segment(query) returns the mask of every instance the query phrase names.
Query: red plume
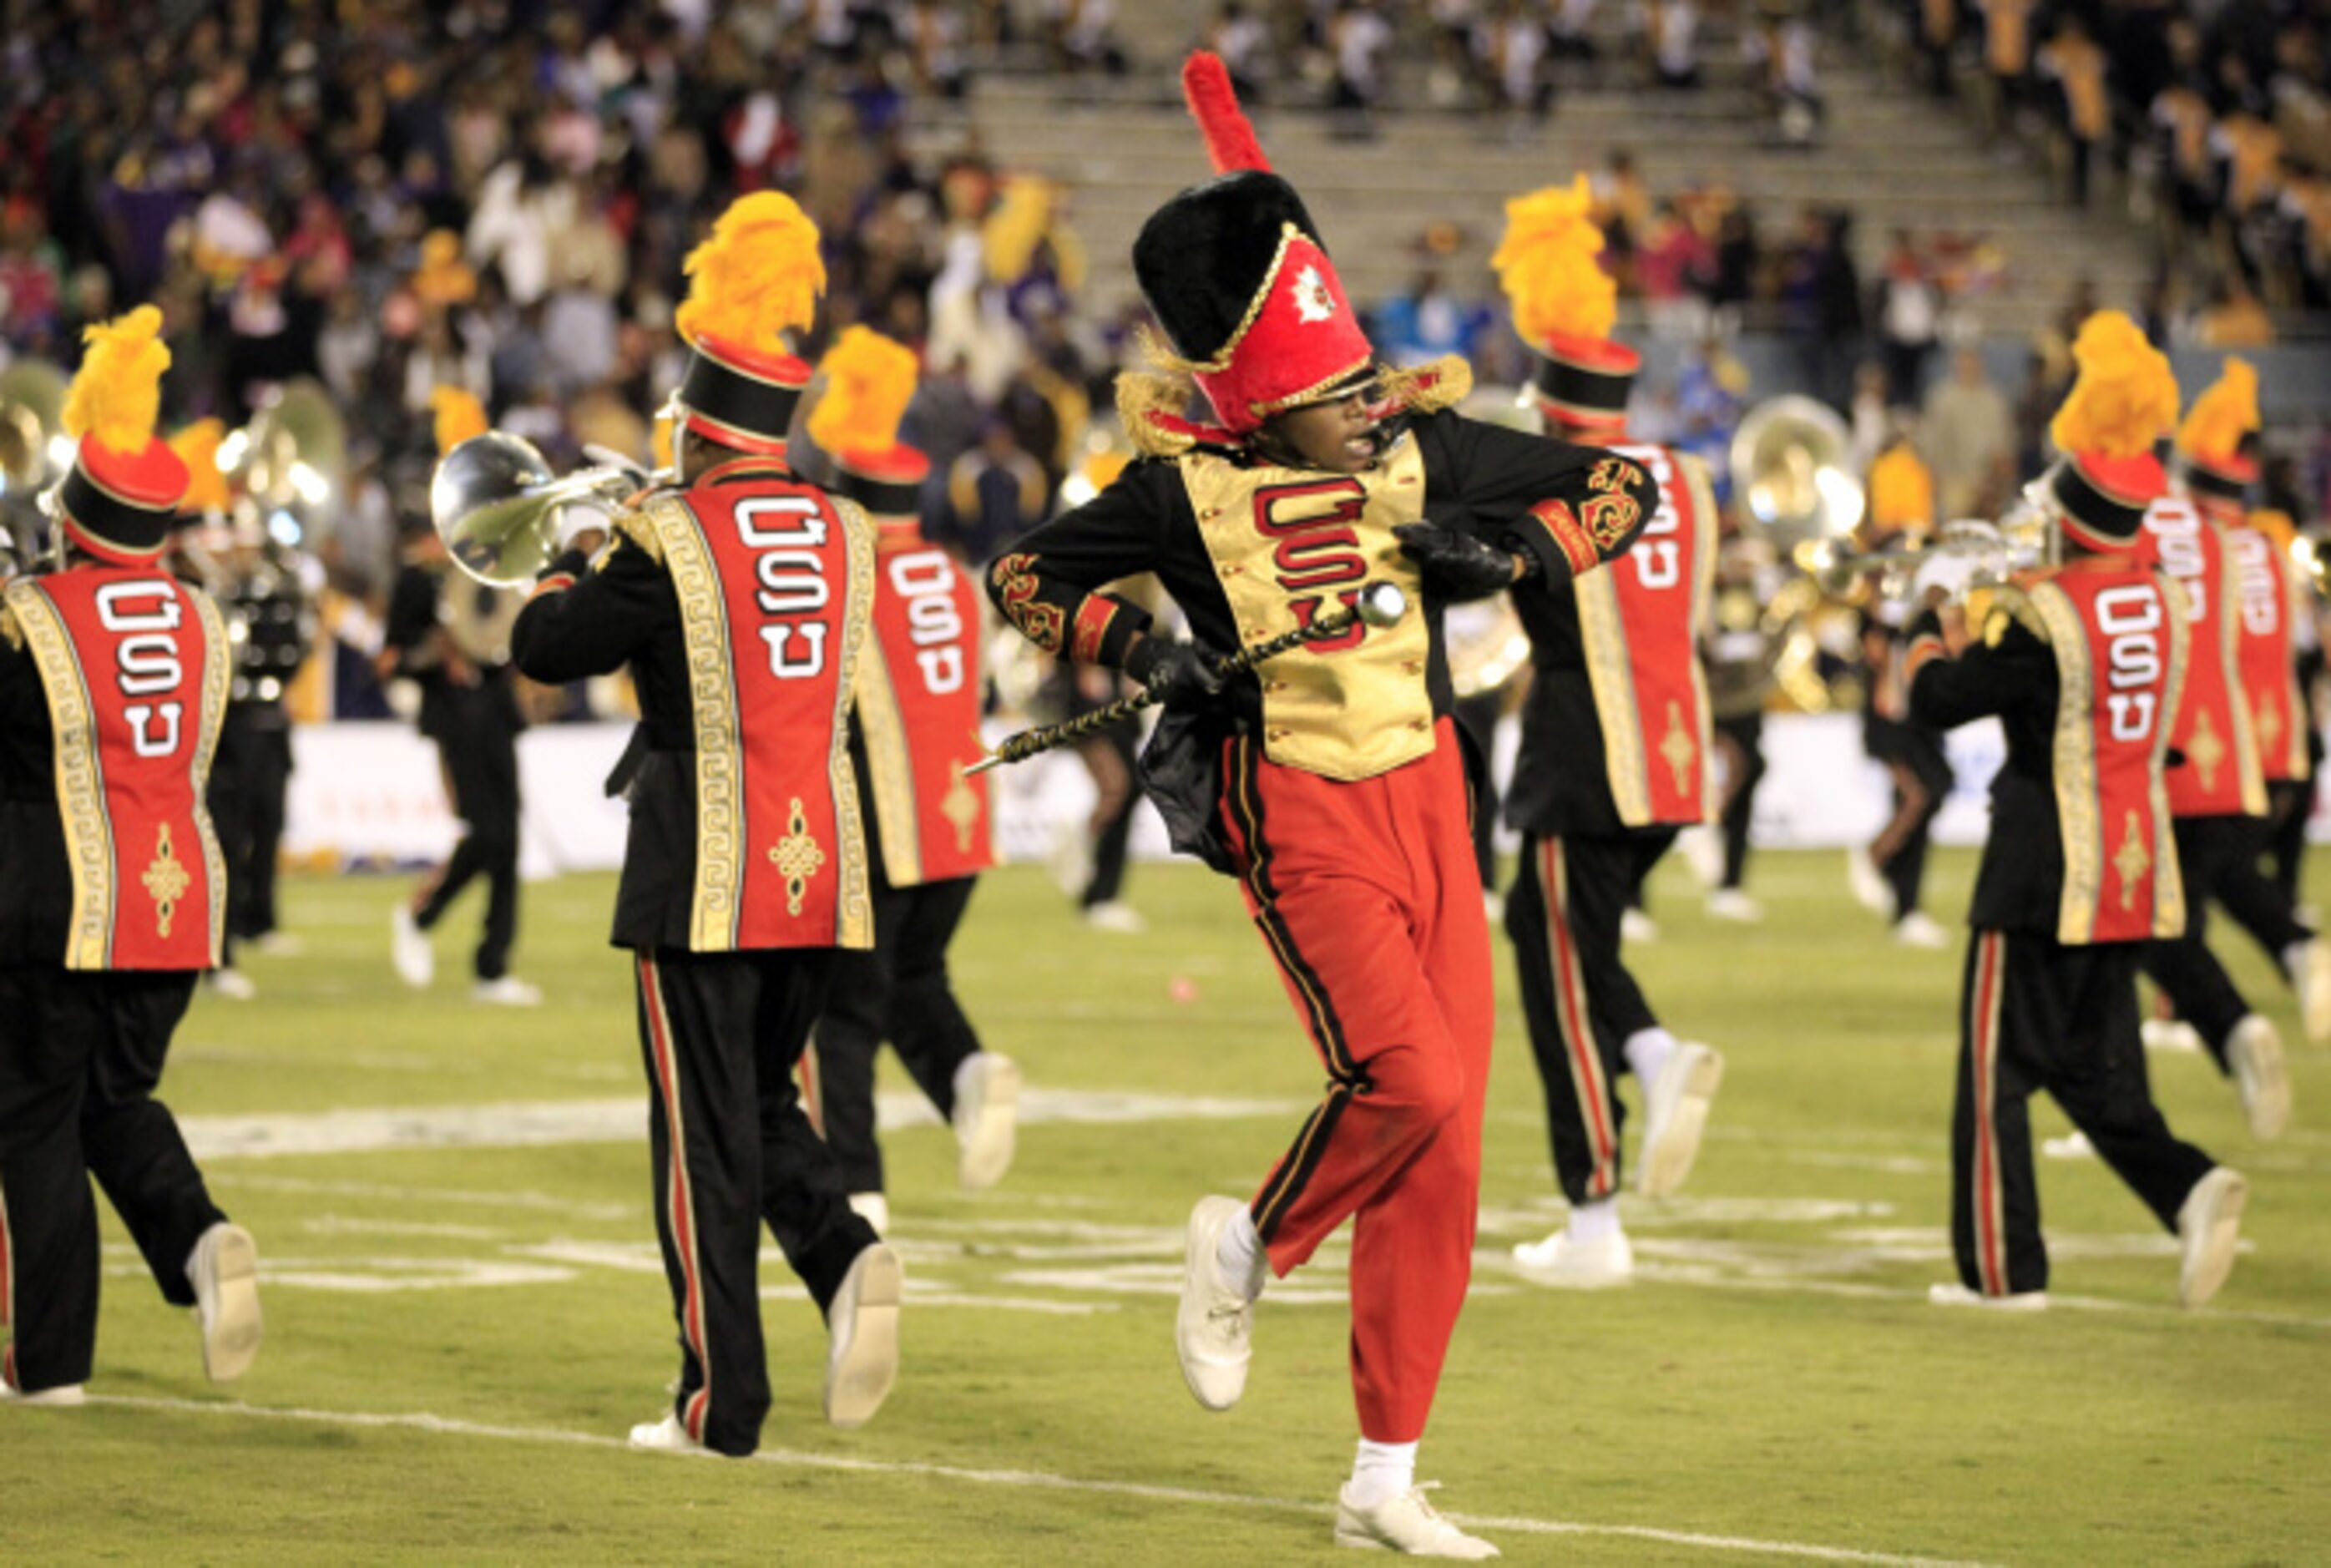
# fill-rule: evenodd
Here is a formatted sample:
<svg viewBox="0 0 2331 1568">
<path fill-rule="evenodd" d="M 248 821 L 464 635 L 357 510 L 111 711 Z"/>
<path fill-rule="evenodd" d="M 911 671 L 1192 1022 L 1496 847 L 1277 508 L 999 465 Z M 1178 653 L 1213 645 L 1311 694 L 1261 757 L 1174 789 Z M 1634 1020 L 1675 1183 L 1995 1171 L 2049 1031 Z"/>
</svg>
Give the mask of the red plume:
<svg viewBox="0 0 2331 1568">
<path fill-rule="evenodd" d="M 1185 62 L 1182 77 L 1185 102 L 1204 135 L 1215 173 L 1223 174 L 1242 170 L 1270 172 L 1270 166 L 1238 100 L 1230 76 L 1220 56 L 1209 51 L 1194 52 Z"/>
</svg>

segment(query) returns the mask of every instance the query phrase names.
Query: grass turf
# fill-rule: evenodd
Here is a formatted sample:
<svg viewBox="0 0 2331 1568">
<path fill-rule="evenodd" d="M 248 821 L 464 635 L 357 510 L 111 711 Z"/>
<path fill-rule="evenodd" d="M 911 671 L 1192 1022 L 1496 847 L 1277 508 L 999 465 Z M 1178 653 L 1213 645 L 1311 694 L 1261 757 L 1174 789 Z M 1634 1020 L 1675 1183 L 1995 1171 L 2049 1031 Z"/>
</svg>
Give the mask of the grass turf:
<svg viewBox="0 0 2331 1568">
<path fill-rule="evenodd" d="M 211 1161 L 215 1193 L 261 1239 L 270 1337 L 255 1372 L 230 1393 L 203 1383 L 193 1329 L 157 1300 L 111 1217 L 96 1393 L 130 1402 L 68 1411 L 0 1410 L 0 1472 L 10 1477 L 4 1554 L 12 1560 L 580 1560 L 1247 1563 L 1325 1554 L 1327 1504 L 1349 1459 L 1341 1244 L 1264 1301 L 1247 1401 L 1209 1417 L 1183 1391 L 1169 1345 L 1181 1221 L 1197 1193 L 1251 1190 L 1292 1134 L 1321 1080 L 1229 883 L 1191 868 L 1141 867 L 1132 886 L 1154 928 L 1138 941 L 1085 930 L 1037 871 L 988 878 L 956 949 L 959 989 L 991 1044 L 1022 1059 L 1032 1086 L 1281 1101 L 1261 1115 L 1032 1125 L 1000 1191 L 957 1194 L 944 1130 L 915 1126 L 888 1135 L 894 1217 L 912 1281 L 900 1386 L 871 1428 L 840 1435 L 817 1419 L 823 1329 L 773 1253 L 765 1261 L 775 1463 L 730 1466 L 627 1453 L 605 1442 L 658 1412 L 677 1356 L 651 1228 L 642 1143 L 414 1148 Z M 2097 1163 L 2041 1164 L 2059 1309 L 2010 1319 L 1927 1307 L 1925 1286 L 1946 1276 L 1946 1137 L 1959 955 L 1899 951 L 1846 898 L 1837 856 L 1771 854 L 1752 873 L 1770 918 L 1757 928 L 1708 924 L 1672 863 L 1652 889 L 1665 936 L 1632 958 L 1671 1027 L 1724 1048 L 1729 1069 L 1708 1145 L 1683 1199 L 1626 1208 L 1645 1278 L 1627 1291 L 1570 1296 L 1527 1287 L 1500 1266 L 1507 1249 L 1557 1223 L 1537 1088 L 1502 946 L 1479 1267 L 1422 1455 L 1451 1511 L 1588 1525 L 1594 1534 L 1485 1528 L 1514 1560 L 1766 1561 L 1749 1541 L 1993 1562 L 2292 1563 L 2319 1559 L 2331 1527 L 2323 1486 L 2331 1430 L 2331 1053 L 2301 1044 L 2287 990 L 2239 936 L 2220 937 L 2239 980 L 2286 1031 L 2299 1107 L 2292 1133 L 2265 1149 L 2247 1139 L 2231 1088 L 2198 1056 L 2155 1057 L 2155 1092 L 2180 1132 L 2252 1176 L 2248 1252 L 2211 1310 L 2176 1313 L 2173 1246 Z M 466 907 L 441 931 L 439 986 L 406 993 L 386 966 L 387 880 L 293 880 L 285 892 L 301 956 L 251 959 L 257 1003 L 202 999 L 182 1031 L 164 1094 L 187 1117 L 626 1098 L 644 1104 L 625 963 L 602 943 L 612 881 L 582 877 L 529 889 L 519 970 L 549 993 L 538 1012 L 472 1008 L 462 993 Z M 1279 1500 L 1301 1508 L 947 1476 L 933 1466 Z M 1930 907 L 1962 908 L 1972 857 L 1942 856 Z M 276 1421 L 178 1402 L 309 1412 Z M 435 1427 L 335 1417 L 442 1417 Z"/>
</svg>

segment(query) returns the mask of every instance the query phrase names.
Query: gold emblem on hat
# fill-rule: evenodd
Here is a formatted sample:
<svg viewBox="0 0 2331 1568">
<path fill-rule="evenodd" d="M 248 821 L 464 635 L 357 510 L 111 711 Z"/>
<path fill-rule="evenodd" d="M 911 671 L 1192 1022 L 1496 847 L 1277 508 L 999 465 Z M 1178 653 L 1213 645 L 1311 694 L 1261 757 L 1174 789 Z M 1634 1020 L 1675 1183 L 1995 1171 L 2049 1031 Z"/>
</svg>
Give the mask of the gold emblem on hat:
<svg viewBox="0 0 2331 1568">
<path fill-rule="evenodd" d="M 1308 324 L 1327 321 L 1334 316 L 1336 309 L 1334 299 L 1318 270 L 1312 266 L 1306 266 L 1298 275 L 1295 282 L 1294 298 L 1300 321 Z"/>
</svg>

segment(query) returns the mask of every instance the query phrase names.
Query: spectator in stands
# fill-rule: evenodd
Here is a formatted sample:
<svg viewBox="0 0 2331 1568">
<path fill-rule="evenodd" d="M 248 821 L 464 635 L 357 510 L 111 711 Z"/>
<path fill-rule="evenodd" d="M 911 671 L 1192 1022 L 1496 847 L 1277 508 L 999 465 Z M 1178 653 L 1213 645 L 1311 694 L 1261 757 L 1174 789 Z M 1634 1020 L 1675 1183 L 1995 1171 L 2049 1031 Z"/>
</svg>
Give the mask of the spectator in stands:
<svg viewBox="0 0 2331 1568">
<path fill-rule="evenodd" d="M 2088 206 L 2091 162 L 2096 149 L 2107 137 L 2111 128 L 2105 52 L 2092 40 L 2079 13 L 2067 13 L 2052 40 L 2041 51 L 2037 62 L 2041 76 L 2054 82 L 2060 95 L 2054 115 L 2057 137 L 2067 170 L 2069 199 L 2076 207 Z"/>
<path fill-rule="evenodd" d="M 1206 32 L 1205 45 L 1223 59 L 1241 101 L 1251 105 L 1264 102 L 1269 88 L 1268 53 L 1270 42 L 1268 26 L 1240 0 L 1226 0 Z"/>
<path fill-rule="evenodd" d="M 1923 391 L 1926 364 L 1938 339 L 1942 304 L 1938 282 L 1930 265 L 1908 230 L 1897 228 L 1879 280 L 1876 315 L 1883 345 L 1883 366 L 1888 399 L 1891 405 L 1915 405 Z"/>
<path fill-rule="evenodd" d="M 1129 68 L 1129 59 L 1115 38 L 1116 0 L 1045 0 L 1045 16 L 1057 67 L 1069 74 L 1097 71 L 1121 77 Z"/>
<path fill-rule="evenodd" d="M 1945 517 L 1992 516 L 1993 499 L 2004 499 L 2016 470 L 2017 456 L 2014 423 L 2007 399 L 1990 380 L 1979 348 L 1965 347 L 1955 355 L 1952 375 L 1937 384 L 1927 395 L 1920 422 L 1921 445 L 1936 482 L 1938 515 Z"/>
<path fill-rule="evenodd" d="M 948 472 L 947 505 L 933 537 L 964 561 L 980 564 L 994 558 L 1011 541 L 1042 519 L 1048 492 L 1043 469 L 1022 448 L 1008 421 L 993 417 L 982 428 L 978 444 L 959 456 Z"/>
<path fill-rule="evenodd" d="M 1329 44 L 1336 75 L 1332 106 L 1339 111 L 1341 134 L 1363 138 L 1374 134 L 1369 116 L 1384 91 L 1386 57 L 1394 41 L 1393 30 L 1373 0 L 1345 0 L 1329 27 Z"/>
<path fill-rule="evenodd" d="M 1634 254 L 1635 279 L 1653 332 L 1659 337 L 1687 341 L 1696 340 L 1707 333 L 1709 311 L 1707 296 L 1712 286 L 1716 266 L 1716 251 L 1670 200 L 1659 201 L 1644 237 Z"/>
<path fill-rule="evenodd" d="M 1984 22 L 1984 60 L 1987 90 L 1984 106 L 1987 128 L 1994 141 L 2003 134 L 2023 105 L 2031 60 L 2030 26 L 2038 0 L 1975 0 Z"/>
<path fill-rule="evenodd" d="M 1546 26 L 1531 0 L 1500 0 L 1495 14 L 1474 32 L 1473 49 L 1495 90 L 1496 100 L 1509 115 L 1542 121 L 1552 109 L 1555 85 L 1548 67 Z"/>
<path fill-rule="evenodd" d="M 1649 52 L 1654 80 L 1660 85 L 1670 89 L 1697 89 L 1702 81 L 1698 52 L 1698 12 L 1694 0 L 1643 0 L 1643 39 Z"/>
</svg>

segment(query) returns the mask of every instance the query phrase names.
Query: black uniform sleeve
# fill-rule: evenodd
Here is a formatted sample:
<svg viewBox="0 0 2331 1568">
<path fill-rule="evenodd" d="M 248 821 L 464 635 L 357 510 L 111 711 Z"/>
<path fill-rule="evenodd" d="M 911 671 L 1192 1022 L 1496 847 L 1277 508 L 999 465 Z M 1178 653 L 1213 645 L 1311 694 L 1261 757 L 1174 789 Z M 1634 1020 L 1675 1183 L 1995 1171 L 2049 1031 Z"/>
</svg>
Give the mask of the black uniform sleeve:
<svg viewBox="0 0 2331 1568">
<path fill-rule="evenodd" d="M 621 535 L 595 566 L 578 551 L 568 549 L 548 566 L 512 631 L 513 662 L 528 678 L 549 685 L 614 672 L 658 634 L 678 626 L 680 611 L 669 574 L 640 546 Z"/>
<path fill-rule="evenodd" d="M 1029 532 L 987 565 L 985 589 L 997 608 L 1023 635 L 1044 649 L 1082 663 L 1118 666 L 1133 637 L 1147 630 L 1151 617 L 1137 606 L 1097 590 L 1104 584 L 1155 570 L 1176 507 L 1187 505 L 1178 471 L 1169 462 L 1134 463 L 1096 499 Z"/>
<path fill-rule="evenodd" d="M 1537 591 L 1560 590 L 1574 577 L 1626 552 L 1660 504 L 1656 485 L 1642 466 L 1610 451 L 1442 413 L 1418 421 L 1417 437 L 1427 445 L 1428 471 L 1435 487 L 1446 482 L 1462 499 L 1473 532 L 1491 543 L 1531 555 L 1538 564 Z"/>
<path fill-rule="evenodd" d="M 1929 609 L 1912 625 L 1906 660 L 1910 716 L 1917 722 L 1943 729 L 2024 708 L 2054 708 L 2059 677 L 2054 655 L 2046 643 L 2021 622 L 2009 618 L 1998 638 L 1974 643 L 1955 659 L 1943 651 L 1938 616 Z"/>
</svg>

